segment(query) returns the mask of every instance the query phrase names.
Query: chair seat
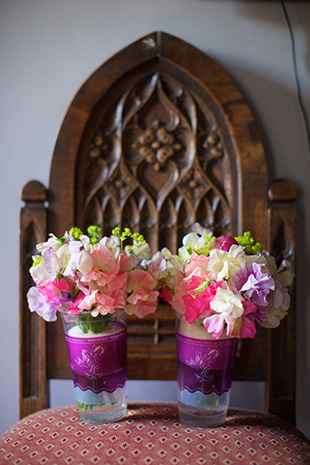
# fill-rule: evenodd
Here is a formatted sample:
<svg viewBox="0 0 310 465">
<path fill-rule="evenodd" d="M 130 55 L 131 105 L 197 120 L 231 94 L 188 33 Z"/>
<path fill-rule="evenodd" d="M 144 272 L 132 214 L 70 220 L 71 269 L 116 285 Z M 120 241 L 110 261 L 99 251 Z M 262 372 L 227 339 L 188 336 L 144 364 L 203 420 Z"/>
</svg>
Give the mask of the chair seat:
<svg viewBox="0 0 310 465">
<path fill-rule="evenodd" d="M 153 465 L 166 464 L 220 464 L 227 465 L 239 463 L 250 465 L 266 463 L 273 464 L 310 464 L 310 442 L 298 429 L 279 418 L 271 415 L 247 410 L 229 409 L 227 420 L 223 426 L 214 428 L 203 428 L 189 427 L 179 421 L 176 403 L 160 402 L 161 403 L 140 402 L 129 404 L 127 417 L 119 422 L 105 425 L 98 425 L 86 423 L 81 420 L 77 408 L 72 406 L 53 408 L 40 411 L 25 417 L 6 432 L 0 439 L 0 463 L 17 465 L 88 464 L 124 464 L 129 465 L 138 464 Z"/>
</svg>

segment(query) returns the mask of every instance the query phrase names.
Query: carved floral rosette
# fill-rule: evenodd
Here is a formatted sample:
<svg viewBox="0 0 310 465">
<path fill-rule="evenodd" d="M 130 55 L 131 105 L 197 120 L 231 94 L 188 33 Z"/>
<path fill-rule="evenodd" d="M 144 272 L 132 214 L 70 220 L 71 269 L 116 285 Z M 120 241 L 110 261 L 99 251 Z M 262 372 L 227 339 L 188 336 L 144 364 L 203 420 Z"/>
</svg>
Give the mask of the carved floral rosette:
<svg viewBox="0 0 310 465">
<path fill-rule="evenodd" d="M 231 215 L 230 195 L 231 189 L 231 167 L 226 153 L 224 136 L 219 131 L 214 117 L 199 94 L 195 95 L 196 87 L 193 83 L 190 91 L 181 81 L 167 73 L 157 73 L 129 78 L 125 93 L 120 83 L 115 83 L 114 100 L 103 100 L 94 119 L 90 132 L 90 147 L 87 152 L 82 150 L 80 168 L 77 174 L 79 187 L 77 215 L 79 223 L 101 225 L 104 234 L 117 226 L 128 226 L 144 235 L 154 251 L 166 246 L 175 251 L 184 234 L 189 232 L 190 225 L 197 221 L 206 226 L 212 225 L 215 232 L 227 233 Z"/>
</svg>

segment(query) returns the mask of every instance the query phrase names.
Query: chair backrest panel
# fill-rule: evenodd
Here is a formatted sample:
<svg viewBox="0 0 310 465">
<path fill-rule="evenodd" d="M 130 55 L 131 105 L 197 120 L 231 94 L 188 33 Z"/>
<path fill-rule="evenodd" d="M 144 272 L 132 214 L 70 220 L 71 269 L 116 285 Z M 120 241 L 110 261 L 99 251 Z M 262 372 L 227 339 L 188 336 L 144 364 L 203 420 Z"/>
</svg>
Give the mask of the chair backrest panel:
<svg viewBox="0 0 310 465">
<path fill-rule="evenodd" d="M 268 233 L 268 180 L 265 156 L 252 113 L 238 89 L 226 73 L 210 58 L 192 46 L 170 35 L 158 32 L 143 38 L 121 51 L 101 66 L 83 85 L 71 103 L 60 131 L 53 157 L 48 195 L 47 230 L 59 235 L 74 224 L 84 229 L 91 224 L 98 224 L 108 236 L 115 226 L 128 227 L 143 234 L 151 245 L 153 252 L 167 245 L 174 253 L 193 223 L 198 222 L 212 229 L 215 234 L 229 234 L 238 235 L 248 229 L 266 248 Z M 176 371 L 174 315 L 169 306 L 160 303 L 158 312 L 142 320 L 130 316 L 128 326 L 128 378 L 145 379 L 175 379 Z M 267 332 L 261 329 L 254 341 L 244 340 L 239 345 L 235 374 L 235 379 L 246 379 L 245 371 L 251 380 L 262 380 L 267 378 Z M 59 322 L 47 325 L 47 373 L 50 378 L 71 377 L 62 326 Z"/>
</svg>

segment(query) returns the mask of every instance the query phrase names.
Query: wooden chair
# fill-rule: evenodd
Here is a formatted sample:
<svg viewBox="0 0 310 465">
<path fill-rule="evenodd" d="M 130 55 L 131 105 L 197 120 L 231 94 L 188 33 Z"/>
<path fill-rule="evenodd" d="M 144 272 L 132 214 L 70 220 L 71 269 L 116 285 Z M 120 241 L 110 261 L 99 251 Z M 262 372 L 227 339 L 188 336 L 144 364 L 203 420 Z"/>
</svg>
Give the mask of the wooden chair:
<svg viewBox="0 0 310 465">
<path fill-rule="evenodd" d="M 153 251 L 166 246 L 175 251 L 193 223 L 198 222 L 213 229 L 214 233 L 239 235 L 248 230 L 263 246 L 279 259 L 287 258 L 295 265 L 296 212 L 294 187 L 285 180 L 268 180 L 266 157 L 253 115 L 239 90 L 224 70 L 205 54 L 188 44 L 166 33 L 154 32 L 132 44 L 115 55 L 94 72 L 77 93 L 67 112 L 56 143 L 50 174 L 50 184 L 47 190 L 39 181 L 30 181 L 21 192 L 25 204 L 20 213 L 20 416 L 37 415 L 49 405 L 48 378 L 71 378 L 61 320 L 48 324 L 27 309 L 26 293 L 31 284 L 29 269 L 35 244 L 45 239 L 50 231 L 59 236 L 74 224 L 84 230 L 90 224 L 101 225 L 104 234 L 109 234 L 116 225 L 140 231 L 151 244 Z M 235 367 L 234 380 L 266 381 L 266 410 L 293 424 L 295 420 L 295 298 L 291 287 L 292 303 L 289 314 L 276 330 L 259 329 L 256 339 L 240 341 Z M 128 326 L 128 379 L 176 379 L 174 313 L 168 306 L 160 303 L 157 313 L 142 321 L 130 316 Z M 273 417 L 266 414 L 268 421 Z"/>
</svg>

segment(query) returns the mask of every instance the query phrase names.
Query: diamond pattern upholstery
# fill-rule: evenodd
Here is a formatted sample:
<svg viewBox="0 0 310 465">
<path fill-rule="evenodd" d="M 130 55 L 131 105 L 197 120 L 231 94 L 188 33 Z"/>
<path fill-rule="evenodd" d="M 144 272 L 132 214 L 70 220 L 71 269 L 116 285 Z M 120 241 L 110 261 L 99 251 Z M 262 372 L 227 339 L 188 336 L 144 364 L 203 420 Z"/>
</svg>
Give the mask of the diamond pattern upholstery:
<svg viewBox="0 0 310 465">
<path fill-rule="evenodd" d="M 78 465 L 114 464 L 119 465 L 153 465 L 169 464 L 176 465 L 195 464 L 230 465 L 238 463 L 248 465 L 275 464 L 279 465 L 286 464 L 297 465 L 310 463 L 310 441 L 292 425 L 273 415 L 238 409 L 230 409 L 225 425 L 215 428 L 194 428 L 181 423 L 178 418 L 177 404 L 165 402 L 155 403 L 130 403 L 127 417 L 121 421 L 106 425 L 89 424 L 81 421 L 77 408 L 73 406 L 42 410 L 24 418 L 7 431 L 0 439 L 0 463 L 16 465 Z"/>
</svg>

